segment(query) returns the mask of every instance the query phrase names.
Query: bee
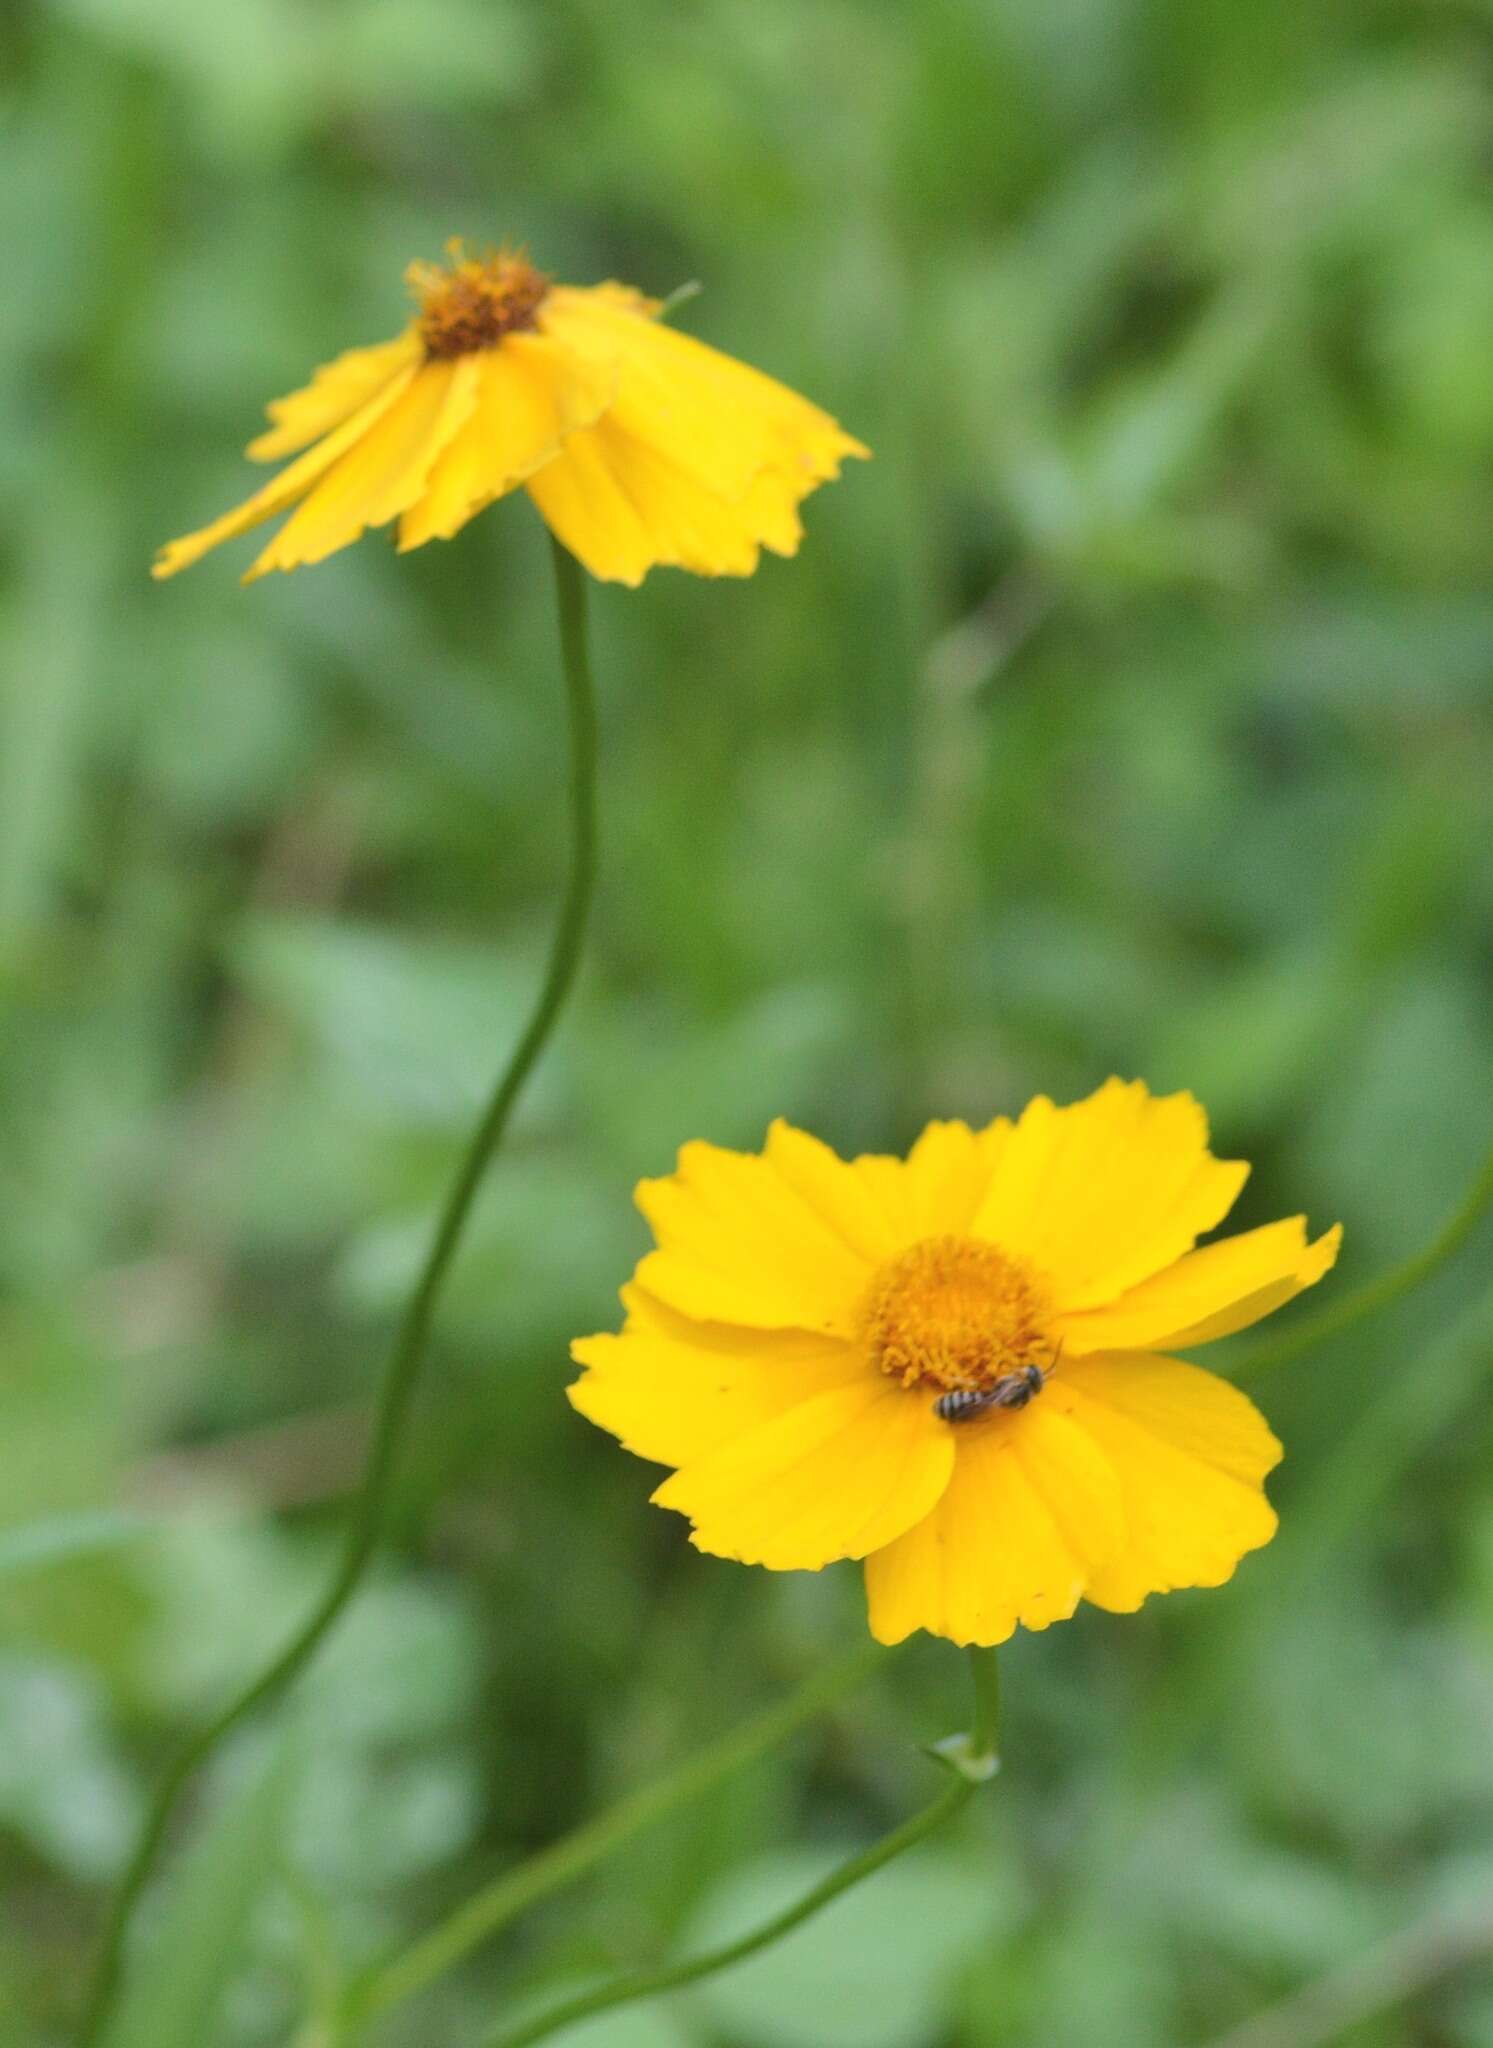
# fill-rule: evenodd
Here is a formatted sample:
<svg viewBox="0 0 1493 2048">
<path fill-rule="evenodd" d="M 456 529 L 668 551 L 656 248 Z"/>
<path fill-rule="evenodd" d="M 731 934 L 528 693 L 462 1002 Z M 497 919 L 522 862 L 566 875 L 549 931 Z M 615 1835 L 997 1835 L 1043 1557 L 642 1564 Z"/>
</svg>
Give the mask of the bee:
<svg viewBox="0 0 1493 2048">
<path fill-rule="evenodd" d="M 1030 1364 L 1001 1376 L 987 1388 L 956 1388 L 940 1396 L 934 1404 L 934 1414 L 949 1423 L 967 1423 L 997 1410 L 1023 1408 L 1042 1391 L 1053 1369 Z"/>
</svg>

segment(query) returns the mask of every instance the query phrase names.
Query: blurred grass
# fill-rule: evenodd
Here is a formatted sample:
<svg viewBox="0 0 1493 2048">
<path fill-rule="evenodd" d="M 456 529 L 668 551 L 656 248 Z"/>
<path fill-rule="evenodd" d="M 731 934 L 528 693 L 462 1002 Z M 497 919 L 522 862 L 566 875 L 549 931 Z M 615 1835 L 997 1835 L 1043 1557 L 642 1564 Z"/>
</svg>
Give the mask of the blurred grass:
<svg viewBox="0 0 1493 2048">
<path fill-rule="evenodd" d="M 107 1877 L 161 1752 L 298 1614 L 323 1572 L 378 1349 L 476 1098 L 532 985 L 559 871 L 559 704 L 540 533 L 523 501 L 400 563 L 375 540 L 309 574 L 238 593 L 226 556 L 163 590 L 144 579 L 152 547 L 234 499 L 260 404 L 341 347 L 393 331 L 403 264 L 452 235 L 522 238 L 560 276 L 706 285 L 682 322 L 805 389 L 875 445 L 878 461 L 813 501 L 804 553 L 738 587 L 663 575 L 594 604 L 605 721 L 606 880 L 581 1001 L 528 1101 L 450 1294 L 386 1572 L 286 1719 L 298 1747 L 279 1856 L 209 2037 L 226 2048 L 279 2044 L 327 1987 L 524 1852 L 722 1728 L 862 1628 L 854 1572 L 776 1581 L 701 1560 L 645 1501 L 648 1477 L 560 1402 L 568 1337 L 604 1323 L 641 1236 L 627 1193 L 690 1135 L 751 1144 L 779 1111 L 849 1148 L 897 1145 L 930 1113 L 978 1116 L 1125 1071 L 1201 1093 L 1227 1150 L 1257 1159 L 1245 1221 L 1301 1207 L 1348 1223 L 1344 1287 L 1426 1239 L 1490 1140 L 1493 523 L 1493 14 L 1483 0 L 1059 0 L 540 3 L 536 0 L 23 1 L 6 28 L 0 318 L 0 1514 L 27 1565 L 0 1578 L 0 2045 L 61 2041 Z M 757 1975 L 591 2031 L 600 2048 L 826 2048 L 819 2010 L 852 2012 L 857 2048 L 1151 2048 L 1197 2042 L 1493 1882 L 1493 1476 L 1485 1235 L 1423 1294 L 1271 1380 L 1285 1534 L 1226 1590 L 1021 1640 L 1009 1651 L 1010 1769 L 967 1831 Z M 562 1984 L 773 1907 L 809 1865 L 907 1811 L 927 1769 L 912 1747 L 963 1711 L 949 1651 L 918 1644 L 825 1726 L 386 2026 L 386 2043 L 472 2040 L 519 1983 Z M 1486 2048 L 1493 1982 L 1465 1969 L 1357 2026 L 1354 2048 Z M 208 1790 L 206 1855 L 226 1840 L 269 1752 L 252 1752 Z M 84 1517 L 125 1504 L 153 1523 L 116 1545 Z M 901 1937 L 895 1994 L 862 1970 Z"/>
</svg>

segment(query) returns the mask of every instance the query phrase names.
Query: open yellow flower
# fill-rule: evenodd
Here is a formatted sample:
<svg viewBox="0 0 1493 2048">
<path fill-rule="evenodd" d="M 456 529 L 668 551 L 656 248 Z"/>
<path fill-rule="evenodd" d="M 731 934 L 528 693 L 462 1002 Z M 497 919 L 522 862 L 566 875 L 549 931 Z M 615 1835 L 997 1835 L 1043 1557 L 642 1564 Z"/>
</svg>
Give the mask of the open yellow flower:
<svg viewBox="0 0 1493 2048">
<path fill-rule="evenodd" d="M 317 371 L 309 385 L 267 407 L 272 426 L 246 449 L 258 461 L 295 456 L 271 483 L 221 519 L 161 549 L 152 573 L 166 578 L 227 540 L 295 507 L 244 579 L 323 560 L 371 528 L 396 520 L 401 551 L 452 535 L 487 505 L 523 484 L 558 539 L 597 577 L 636 586 L 652 566 L 669 564 L 707 575 L 750 575 L 763 548 L 792 556 L 802 535 L 797 506 L 848 457 L 870 453 L 823 412 L 783 385 L 659 321 L 660 304 L 616 282 L 584 289 L 556 284 L 508 251 L 473 260 L 452 244 L 449 266 L 416 264 L 408 271 L 418 315 L 395 340 L 345 353 Z"/>
<path fill-rule="evenodd" d="M 1249 1168 L 1211 1156 L 1205 1114 L 1188 1093 L 1154 1098 L 1142 1083 L 1111 1079 L 1085 1100 L 1060 1109 L 1045 1097 L 977 1132 L 958 1122 L 930 1124 L 905 1161 L 872 1155 L 845 1162 L 813 1136 L 776 1122 L 760 1155 L 687 1144 L 673 1177 L 641 1183 L 637 1198 L 657 1241 L 624 1292 L 625 1329 L 573 1345 L 585 1373 L 568 1391 L 575 1406 L 642 1457 L 676 1468 L 652 1498 L 689 1516 L 699 1549 L 775 1569 L 817 1569 L 841 1558 L 865 1559 L 872 1633 L 891 1644 L 919 1629 L 984 1646 L 1071 1616 L 1080 1600 L 1131 1612 L 1152 1592 L 1222 1583 L 1277 1527 L 1262 1484 L 1282 1450 L 1253 1404 L 1226 1382 L 1166 1354 L 1241 1330 L 1316 1282 L 1336 1260 L 1339 1228 L 1310 1243 L 1300 1216 L 1194 1248 L 1233 1206 Z"/>
</svg>

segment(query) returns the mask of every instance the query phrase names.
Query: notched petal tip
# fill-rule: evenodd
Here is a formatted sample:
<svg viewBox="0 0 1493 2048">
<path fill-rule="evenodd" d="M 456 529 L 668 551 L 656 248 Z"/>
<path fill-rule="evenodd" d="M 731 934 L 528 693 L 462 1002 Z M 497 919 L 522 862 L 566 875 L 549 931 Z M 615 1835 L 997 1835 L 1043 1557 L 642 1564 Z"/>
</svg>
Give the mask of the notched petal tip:
<svg viewBox="0 0 1493 2048">
<path fill-rule="evenodd" d="M 1024 1110 L 1003 1146 L 989 1190 L 974 1221 L 974 1232 L 1023 1255 L 1049 1277 L 1057 1307 L 1066 1316 L 1095 1310 L 1173 1264 L 1222 1221 L 1243 1188 L 1247 1163 L 1216 1159 L 1209 1149 L 1206 1120 L 1194 1097 L 1184 1092 L 1154 1097 L 1143 1082 L 1110 1078 L 1086 1098 L 1063 1107 L 1038 1096 Z"/>
<path fill-rule="evenodd" d="M 1279 1521 L 1264 1492 L 1264 1479 L 1280 1460 L 1283 1447 L 1253 1403 L 1229 1382 L 1177 1359 L 1142 1353 L 1075 1360 L 1053 1389 L 1075 1421 L 1108 1460 L 1120 1484 L 1125 1508 L 1125 1539 L 1089 1573 L 1086 1598 L 1113 1611 L 1134 1611 L 1150 1593 L 1226 1584 L 1243 1556 L 1271 1541 Z"/>
<path fill-rule="evenodd" d="M 1344 1226 L 1339 1222 L 1328 1228 L 1308 1249 L 1298 1273 L 1302 1286 L 1312 1285 L 1335 1266 L 1343 1240 Z M 1304 1227 L 1306 1220 L 1303 1216 L 1302 1221 Z"/>
</svg>

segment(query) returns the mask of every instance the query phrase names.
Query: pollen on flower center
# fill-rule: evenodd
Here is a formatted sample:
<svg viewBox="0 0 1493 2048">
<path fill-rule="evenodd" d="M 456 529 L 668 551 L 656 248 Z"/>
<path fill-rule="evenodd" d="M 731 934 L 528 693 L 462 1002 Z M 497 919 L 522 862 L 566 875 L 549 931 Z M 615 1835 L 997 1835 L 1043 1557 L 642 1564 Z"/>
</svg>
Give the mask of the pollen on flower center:
<svg viewBox="0 0 1493 2048">
<path fill-rule="evenodd" d="M 449 264 L 411 263 L 405 275 L 419 306 L 419 330 L 428 359 L 446 359 L 493 347 L 510 333 L 534 329 L 538 311 L 550 289 L 550 280 L 520 256 L 503 250 L 479 259 L 466 257 L 459 241 L 448 245 Z"/>
<path fill-rule="evenodd" d="M 863 1331 L 875 1364 L 907 1386 L 928 1382 L 946 1389 L 987 1387 L 1006 1374 L 1032 1364 L 1050 1371 L 1058 1350 L 1050 1331 L 1051 1306 L 1034 1271 L 1023 1261 L 990 1244 L 954 1235 L 923 1239 L 880 1268 L 863 1310 Z"/>
</svg>

